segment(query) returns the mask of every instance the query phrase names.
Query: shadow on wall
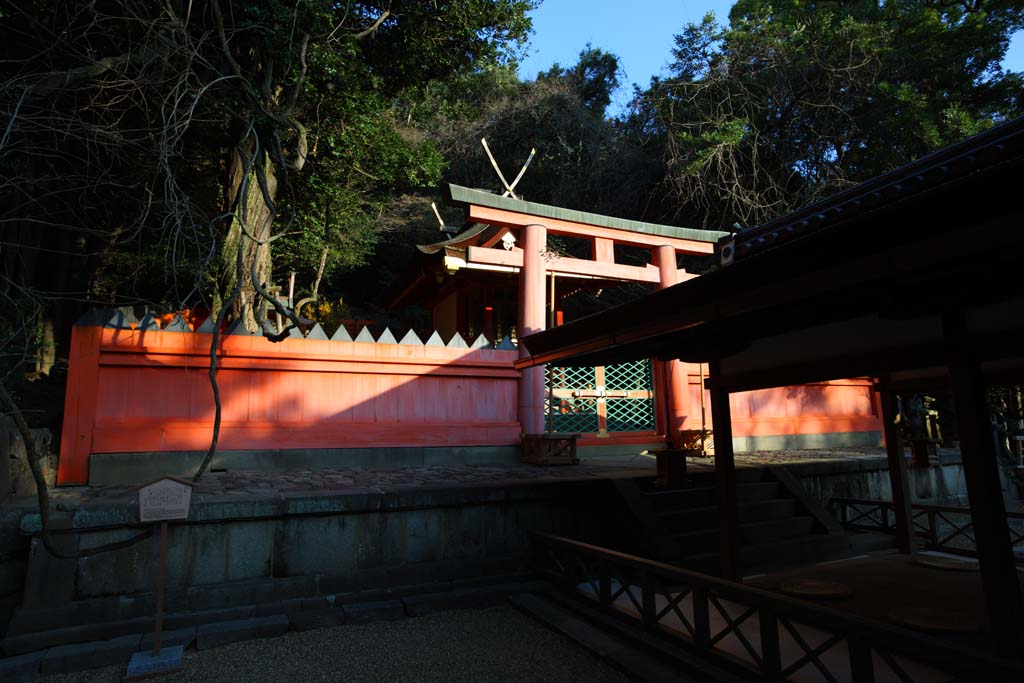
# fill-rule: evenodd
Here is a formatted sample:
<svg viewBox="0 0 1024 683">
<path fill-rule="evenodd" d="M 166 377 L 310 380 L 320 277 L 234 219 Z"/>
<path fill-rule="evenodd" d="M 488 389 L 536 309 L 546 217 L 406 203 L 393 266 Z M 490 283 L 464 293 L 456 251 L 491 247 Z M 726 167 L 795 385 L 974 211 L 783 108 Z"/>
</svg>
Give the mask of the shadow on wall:
<svg viewBox="0 0 1024 683">
<path fill-rule="evenodd" d="M 443 447 L 510 446 L 518 444 L 517 394 L 518 372 L 511 366 L 517 351 L 496 348 L 479 338 L 472 348 L 458 335 L 446 345 L 434 337 L 426 344 L 409 334 L 399 344 L 387 330 L 377 342 L 364 330 L 358 341 L 298 338 L 272 343 L 260 336 L 223 335 L 217 376 L 223 404 L 219 449 L 260 451 L 378 447 Z M 216 411 L 208 377 L 210 335 L 187 332 L 76 327 L 60 466 L 60 483 L 85 483 L 91 453 L 206 452 Z"/>
<path fill-rule="evenodd" d="M 219 446 L 220 462 L 240 462 L 244 451 L 286 457 L 314 450 L 296 466 L 313 467 L 323 451 L 366 449 L 368 463 L 424 464 L 426 449 L 503 449 L 502 460 L 519 444 L 517 350 L 505 339 L 497 348 L 481 336 L 469 345 L 457 334 L 445 344 L 435 332 L 426 343 L 411 332 L 398 342 L 388 329 L 376 340 L 365 327 L 354 340 L 342 326 L 330 340 L 317 325 L 308 335 L 273 343 L 260 336 L 230 333 L 221 337 L 218 379 L 223 405 Z M 59 484 L 104 483 L 90 474 L 92 454 L 146 454 L 138 458 L 162 456 L 158 469 L 166 472 L 182 461 L 181 474 L 194 470 L 209 445 L 215 411 L 208 376 L 210 334 L 186 330 L 79 326 L 74 329 L 58 478 Z M 878 421 L 868 380 L 843 380 L 819 384 L 732 394 L 734 435 L 739 448 L 813 447 L 815 437 L 828 447 L 827 435 L 855 433 L 855 439 L 877 440 Z M 691 412 L 698 414 L 700 377 L 695 365 L 691 377 Z M 121 479 L 138 476 L 124 458 L 111 465 Z M 812 439 L 790 440 L 792 435 L 812 435 Z M 369 455 L 369 449 L 394 449 Z"/>
</svg>

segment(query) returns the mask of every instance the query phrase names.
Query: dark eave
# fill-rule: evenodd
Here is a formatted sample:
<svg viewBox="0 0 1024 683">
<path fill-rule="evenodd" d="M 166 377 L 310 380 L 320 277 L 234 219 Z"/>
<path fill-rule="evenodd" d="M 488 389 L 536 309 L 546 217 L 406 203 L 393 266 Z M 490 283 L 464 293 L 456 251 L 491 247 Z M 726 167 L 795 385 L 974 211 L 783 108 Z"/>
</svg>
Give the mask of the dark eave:
<svg viewBox="0 0 1024 683">
<path fill-rule="evenodd" d="M 835 194 L 817 203 L 752 228 L 746 229 L 735 235 L 734 261 L 755 256 L 814 232 L 827 229 L 860 213 L 874 211 L 890 203 L 899 201 L 975 172 L 981 172 L 1019 154 L 1024 143 L 1024 116 L 1012 120 L 954 144 L 945 147 L 889 172 L 875 177 L 847 190 Z"/>
<path fill-rule="evenodd" d="M 437 253 L 447 248 L 452 247 L 464 249 L 466 246 L 475 245 L 482 239 L 486 239 L 485 234 L 491 233 L 499 230 L 499 228 L 479 223 L 473 223 L 466 226 L 462 231 L 448 239 L 435 243 L 424 245 L 417 245 L 417 249 L 422 253 L 429 255 Z"/>
<path fill-rule="evenodd" d="M 1024 232 L 1019 229 L 1021 210 L 1017 196 L 1024 167 L 1024 119 L 1018 119 L 955 146 L 906 167 L 901 173 L 870 181 L 862 192 L 876 192 L 916 169 L 928 176 L 933 163 L 945 168 L 940 179 L 919 185 L 913 193 L 883 197 L 884 201 L 829 215 L 827 227 L 803 233 L 796 239 L 700 277 L 569 324 L 524 337 L 521 341 L 531 355 L 516 364 L 521 367 L 543 363 L 566 365 L 608 364 L 646 357 L 680 358 L 693 361 L 725 356 L 756 339 L 805 326 L 862 314 L 905 315 L 905 308 L 933 309 L 959 297 L 990 298 L 990 293 L 1019 287 L 995 277 L 1001 272 L 1017 273 L 1014 263 L 1024 250 Z M 793 221 L 791 216 L 778 222 L 781 226 Z M 848 194 L 842 204 L 856 199 Z"/>
</svg>

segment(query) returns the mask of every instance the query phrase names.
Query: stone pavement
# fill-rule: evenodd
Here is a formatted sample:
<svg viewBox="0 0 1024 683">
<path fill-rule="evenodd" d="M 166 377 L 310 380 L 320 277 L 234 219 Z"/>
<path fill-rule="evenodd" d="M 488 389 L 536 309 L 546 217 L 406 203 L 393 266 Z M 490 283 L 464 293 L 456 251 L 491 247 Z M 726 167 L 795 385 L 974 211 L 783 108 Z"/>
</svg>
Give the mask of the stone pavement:
<svg viewBox="0 0 1024 683">
<path fill-rule="evenodd" d="M 591 457 L 574 466 L 541 466 L 522 464 L 408 466 L 391 468 L 363 467 L 311 470 L 241 470 L 205 473 L 196 487 L 193 499 L 195 503 L 301 494 L 343 495 L 347 491 L 354 493 L 406 492 L 417 489 L 428 490 L 538 484 L 625 477 L 653 476 L 655 472 L 655 457 L 645 452 L 633 455 Z M 884 457 L 883 449 L 848 448 L 840 450 L 807 450 L 761 451 L 735 454 L 737 467 L 758 467 L 818 462 L 877 460 Z M 71 511 L 92 505 L 135 504 L 137 486 L 117 484 L 95 487 L 66 487 L 53 490 L 51 496 L 56 509 Z M 691 471 L 713 471 L 715 460 L 696 458 L 689 461 Z M 35 497 L 15 500 L 6 507 L 35 509 Z"/>
<path fill-rule="evenodd" d="M 289 633 L 281 637 L 241 642 L 211 650 L 187 651 L 183 671 L 158 678 L 165 683 L 217 682 L 276 683 L 286 681 L 371 683 L 413 681 L 445 683 L 506 683 L 542 681 L 587 681 L 591 683 L 624 683 L 630 679 L 572 640 L 505 606 L 483 610 L 458 610 L 398 621 L 384 621 Z M 40 683 L 115 683 L 122 680 L 124 665 L 73 673 L 40 677 Z"/>
</svg>

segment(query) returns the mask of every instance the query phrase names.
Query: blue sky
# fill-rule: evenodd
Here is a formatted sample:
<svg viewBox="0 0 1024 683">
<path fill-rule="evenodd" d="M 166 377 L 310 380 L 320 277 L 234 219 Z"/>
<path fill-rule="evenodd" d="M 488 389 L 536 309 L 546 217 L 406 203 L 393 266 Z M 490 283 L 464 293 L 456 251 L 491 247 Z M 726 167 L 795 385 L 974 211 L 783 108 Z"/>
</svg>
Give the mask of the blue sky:
<svg viewBox="0 0 1024 683">
<path fill-rule="evenodd" d="M 587 43 L 618 55 L 624 73 L 623 85 L 615 96 L 610 113 L 619 113 L 631 97 L 633 82 L 645 86 L 651 76 L 659 74 L 668 63 L 674 35 L 687 23 L 699 21 L 707 11 L 713 11 L 720 20 L 725 21 L 733 0 L 647 0 L 630 2 L 623 0 L 543 0 L 541 7 L 532 13 L 534 30 L 527 56 L 518 70 L 522 78 L 531 79 L 557 61 L 564 66 L 575 64 L 579 53 Z M 1015 70 L 1024 70 L 1024 35 L 1017 33 L 1012 42 L 1003 66 Z"/>
</svg>

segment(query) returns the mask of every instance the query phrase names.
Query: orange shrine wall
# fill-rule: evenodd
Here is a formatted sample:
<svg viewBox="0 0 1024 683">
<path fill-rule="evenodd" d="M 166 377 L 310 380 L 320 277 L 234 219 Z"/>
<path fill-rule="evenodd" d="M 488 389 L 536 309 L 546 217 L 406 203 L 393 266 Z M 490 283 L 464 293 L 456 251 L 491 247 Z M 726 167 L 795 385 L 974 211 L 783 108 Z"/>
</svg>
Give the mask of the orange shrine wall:
<svg viewBox="0 0 1024 683">
<path fill-rule="evenodd" d="M 872 382 L 869 378 L 858 378 L 734 393 L 730 395 L 733 437 L 745 437 L 881 431 L 882 427 Z M 700 407 L 701 395 L 699 369 L 696 364 L 686 364 L 690 382 L 688 395 L 690 408 L 686 426 L 692 429 L 700 429 Z M 711 428 L 710 393 L 704 390 L 705 422 Z"/>
<path fill-rule="evenodd" d="M 503 446 L 519 444 L 521 428 L 517 413 L 519 373 L 512 365 L 519 351 L 290 338 L 275 344 L 259 336 L 222 335 L 218 379 L 224 409 L 218 448 L 226 450 L 271 450 L 368 447 Z M 90 454 L 207 450 L 212 432 L 214 405 L 208 375 L 210 334 L 75 326 L 73 336 L 58 475 L 58 484 L 87 483 Z M 731 396 L 735 437 L 877 431 L 881 429 L 869 380 L 842 381 L 741 393 Z M 685 427 L 701 428 L 699 366 L 689 365 L 689 408 Z M 623 434 L 611 439 L 584 438 L 583 445 L 657 441 L 661 434 Z M 711 426 L 710 407 L 705 412 L 705 424 Z"/>
<path fill-rule="evenodd" d="M 516 412 L 518 372 L 511 366 L 517 351 L 300 339 L 272 343 L 260 336 L 224 335 L 222 339 L 218 377 L 223 409 L 218 449 L 231 450 L 338 448 L 377 446 L 467 446 L 519 444 L 520 430 Z M 58 484 L 86 483 L 87 479 L 90 454 L 168 451 L 205 451 L 209 446 L 214 417 L 214 403 L 208 375 L 210 334 L 75 327 L 73 336 L 58 475 Z"/>
</svg>

